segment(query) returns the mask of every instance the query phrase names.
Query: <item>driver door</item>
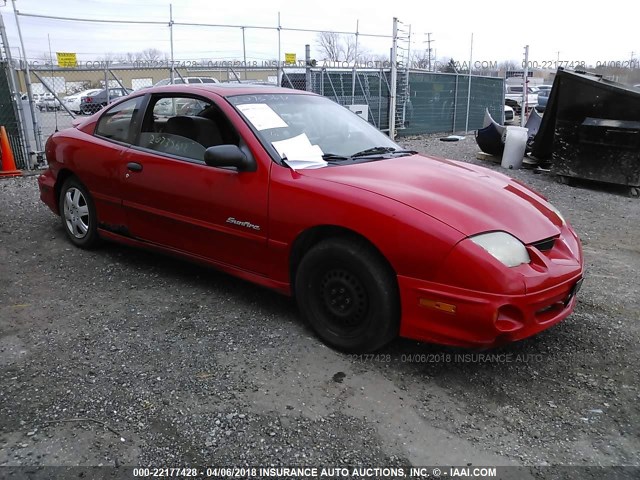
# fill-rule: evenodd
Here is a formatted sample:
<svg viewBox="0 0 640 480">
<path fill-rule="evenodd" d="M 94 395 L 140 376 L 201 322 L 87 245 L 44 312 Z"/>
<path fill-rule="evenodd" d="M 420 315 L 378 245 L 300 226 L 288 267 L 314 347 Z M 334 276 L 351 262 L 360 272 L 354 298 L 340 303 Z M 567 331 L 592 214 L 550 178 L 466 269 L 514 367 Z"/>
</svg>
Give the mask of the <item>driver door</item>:
<svg viewBox="0 0 640 480">
<path fill-rule="evenodd" d="M 204 98 L 183 94 L 152 95 L 143 119 L 141 131 L 133 145 L 124 155 L 123 170 L 123 207 L 126 213 L 130 233 L 136 238 L 199 258 L 261 274 L 266 274 L 268 171 L 261 164 L 254 172 L 241 172 L 231 168 L 218 168 L 207 166 L 204 161 L 205 148 L 218 144 L 241 144 L 241 140 L 231 123 L 213 101 Z"/>
</svg>

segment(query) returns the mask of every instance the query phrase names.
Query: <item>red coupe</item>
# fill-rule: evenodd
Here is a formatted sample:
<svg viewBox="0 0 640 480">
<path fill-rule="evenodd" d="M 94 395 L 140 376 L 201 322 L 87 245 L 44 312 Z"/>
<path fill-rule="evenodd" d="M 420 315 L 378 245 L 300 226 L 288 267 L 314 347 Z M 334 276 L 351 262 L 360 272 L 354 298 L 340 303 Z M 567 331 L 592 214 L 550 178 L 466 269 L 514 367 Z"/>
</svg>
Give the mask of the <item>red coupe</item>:
<svg viewBox="0 0 640 480">
<path fill-rule="evenodd" d="M 361 118 L 329 99 L 304 92 L 265 86 L 215 84 L 156 87 L 132 94 L 70 128 L 53 134 L 45 145 L 49 168 L 39 179 L 41 198 L 60 217 L 67 236 L 77 247 L 90 248 L 101 238 L 187 257 L 295 297 L 304 318 L 323 341 L 340 350 L 356 352 L 376 350 L 397 336 L 456 346 L 487 347 L 531 336 L 561 321 L 573 310 L 583 275 L 583 258 L 579 238 L 557 209 L 537 193 L 499 173 L 465 163 L 423 156 L 403 149 Z"/>
</svg>

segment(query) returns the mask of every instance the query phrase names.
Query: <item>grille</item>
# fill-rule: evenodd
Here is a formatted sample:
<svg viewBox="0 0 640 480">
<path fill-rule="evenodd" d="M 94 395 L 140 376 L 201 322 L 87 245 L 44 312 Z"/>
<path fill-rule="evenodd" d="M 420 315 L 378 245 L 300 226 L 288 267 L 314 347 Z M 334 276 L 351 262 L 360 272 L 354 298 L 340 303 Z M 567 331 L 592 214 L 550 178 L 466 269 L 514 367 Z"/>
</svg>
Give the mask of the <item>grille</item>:
<svg viewBox="0 0 640 480">
<path fill-rule="evenodd" d="M 548 251 L 552 249 L 555 243 L 556 238 L 550 238 L 542 240 L 533 243 L 530 245 L 536 248 L 540 251 Z"/>
</svg>

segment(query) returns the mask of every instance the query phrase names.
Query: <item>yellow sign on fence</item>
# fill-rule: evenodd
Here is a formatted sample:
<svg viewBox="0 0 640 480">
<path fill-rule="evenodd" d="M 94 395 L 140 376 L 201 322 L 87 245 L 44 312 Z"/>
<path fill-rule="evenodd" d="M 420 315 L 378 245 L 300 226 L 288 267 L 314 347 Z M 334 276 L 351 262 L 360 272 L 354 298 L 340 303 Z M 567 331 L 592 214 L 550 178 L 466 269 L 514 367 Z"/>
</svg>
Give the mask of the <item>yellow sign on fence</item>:
<svg viewBox="0 0 640 480">
<path fill-rule="evenodd" d="M 77 67 L 77 60 L 76 53 L 62 52 L 56 52 L 58 67 Z"/>
<path fill-rule="evenodd" d="M 296 54 L 294 53 L 285 53 L 285 63 L 290 64 L 295 64 L 296 62 Z"/>
</svg>

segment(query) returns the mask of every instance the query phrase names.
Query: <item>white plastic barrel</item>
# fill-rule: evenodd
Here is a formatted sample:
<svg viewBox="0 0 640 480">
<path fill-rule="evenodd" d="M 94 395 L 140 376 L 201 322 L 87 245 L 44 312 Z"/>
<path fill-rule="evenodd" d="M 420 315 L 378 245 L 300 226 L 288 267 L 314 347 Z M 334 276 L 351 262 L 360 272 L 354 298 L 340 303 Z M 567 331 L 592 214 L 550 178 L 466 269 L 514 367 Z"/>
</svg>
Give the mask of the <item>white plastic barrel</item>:
<svg viewBox="0 0 640 480">
<path fill-rule="evenodd" d="M 522 164 L 528 138 L 528 132 L 527 128 L 515 126 L 507 126 L 505 134 L 505 146 L 502 158 L 501 165 L 503 168 L 514 169 L 519 169 Z"/>
</svg>

